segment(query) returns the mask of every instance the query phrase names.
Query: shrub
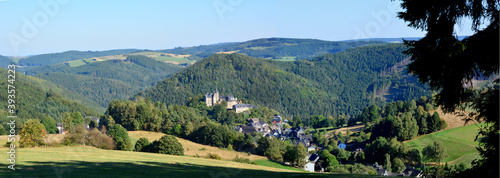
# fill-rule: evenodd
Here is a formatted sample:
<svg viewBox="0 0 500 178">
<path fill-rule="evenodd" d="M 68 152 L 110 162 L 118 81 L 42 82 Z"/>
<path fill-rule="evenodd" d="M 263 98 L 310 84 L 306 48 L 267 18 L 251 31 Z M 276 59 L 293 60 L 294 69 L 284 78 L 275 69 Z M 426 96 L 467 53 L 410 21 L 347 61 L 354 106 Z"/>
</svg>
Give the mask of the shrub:
<svg viewBox="0 0 500 178">
<path fill-rule="evenodd" d="M 208 153 L 205 157 L 205 158 L 212 159 L 221 160 L 221 156 L 218 155 L 214 153 Z"/>
<path fill-rule="evenodd" d="M 254 161 L 249 160 L 251 159 L 245 158 L 239 158 L 239 157 L 237 154 L 236 157 L 233 161 L 241 163 L 244 163 L 257 165 L 258 164 Z"/>
<path fill-rule="evenodd" d="M 93 131 L 88 132 L 88 141 L 89 145 L 91 145 L 97 148 L 111 150 L 116 148 L 116 146 L 112 138 L 105 134 L 101 132 L 100 133 L 97 129 L 91 130 Z"/>
<path fill-rule="evenodd" d="M 46 133 L 44 125 L 39 122 L 40 121 L 30 119 L 24 123 L 19 132 L 20 138 L 20 147 L 30 147 L 39 146 L 44 144 L 44 138 L 46 135 Z"/>
<path fill-rule="evenodd" d="M 104 149 L 113 149 L 117 148 L 112 138 L 101 132 L 96 129 L 89 131 L 85 130 L 84 126 L 76 126 L 78 127 L 73 127 L 72 131 L 64 137 L 61 143 L 65 145 L 78 144 L 93 146 L 97 148 Z"/>
<path fill-rule="evenodd" d="M 143 149 L 147 147 L 150 143 L 148 139 L 146 138 L 141 138 L 136 142 L 135 147 L 135 151 L 143 151 Z"/>
<path fill-rule="evenodd" d="M 182 146 L 174 136 L 169 135 L 165 135 L 158 140 L 153 142 L 153 152 L 162 154 L 177 155 L 184 155 L 184 150 Z"/>
<path fill-rule="evenodd" d="M 113 126 L 109 127 L 109 129 L 107 133 L 112 137 L 116 145 L 116 149 L 121 150 L 131 150 L 132 146 L 131 142 L 126 129 L 119 124 L 114 124 Z"/>
<path fill-rule="evenodd" d="M 41 122 L 45 127 L 46 128 L 48 133 L 53 134 L 58 132 L 57 126 L 56 125 L 57 123 L 54 118 L 53 118 L 49 116 L 45 117 L 41 120 Z"/>
</svg>

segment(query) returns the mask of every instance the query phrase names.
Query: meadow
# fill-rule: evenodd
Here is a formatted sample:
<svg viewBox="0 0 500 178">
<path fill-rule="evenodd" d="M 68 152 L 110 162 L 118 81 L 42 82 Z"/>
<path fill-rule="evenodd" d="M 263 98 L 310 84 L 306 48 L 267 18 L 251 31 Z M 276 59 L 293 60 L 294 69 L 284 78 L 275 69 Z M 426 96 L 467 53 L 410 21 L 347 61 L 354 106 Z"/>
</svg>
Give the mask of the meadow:
<svg viewBox="0 0 500 178">
<path fill-rule="evenodd" d="M 375 177 L 366 175 L 306 173 L 302 170 L 285 166 L 265 159 L 260 159 L 256 161 L 259 165 L 255 165 L 235 162 L 230 160 L 217 160 L 195 157 L 186 155 L 184 156 L 162 155 L 164 154 L 98 149 L 92 146 L 79 146 L 44 147 L 26 148 L 21 148 L 16 150 L 16 163 L 15 170 L 5 169 L 9 164 L 5 161 L 0 162 L 0 166 L 5 168 L 0 170 L 0 177 L 14 176 L 19 177 L 87 177 L 91 176 L 106 177 L 348 177 Z M 0 154 L 0 160 L 6 160 L 9 154 Z M 1 147 L 0 152 L 8 152 L 8 147 Z M 1 136 L 0 142 L 5 144 L 6 136 Z M 158 137 L 153 134 L 149 134 L 151 139 Z"/>
<path fill-rule="evenodd" d="M 478 125 L 469 125 L 467 126 L 459 127 L 438 132 L 422 136 L 412 140 L 404 142 L 406 143 L 404 144 L 410 148 L 415 148 L 421 150 L 427 145 L 431 143 L 435 140 L 439 140 L 443 144 L 446 149 L 447 158 L 441 162 L 448 162 L 451 164 L 456 164 L 465 163 L 466 165 L 470 165 L 470 162 L 474 159 L 480 158 L 476 149 L 479 143 L 474 141 L 474 140 L 478 132 Z"/>
</svg>

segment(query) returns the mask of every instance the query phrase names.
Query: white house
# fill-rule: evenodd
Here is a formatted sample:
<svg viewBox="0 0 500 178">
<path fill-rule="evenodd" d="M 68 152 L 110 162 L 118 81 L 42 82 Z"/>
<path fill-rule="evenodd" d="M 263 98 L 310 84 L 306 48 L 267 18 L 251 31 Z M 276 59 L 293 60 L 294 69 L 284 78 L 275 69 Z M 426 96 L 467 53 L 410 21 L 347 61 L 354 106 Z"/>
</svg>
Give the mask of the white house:
<svg viewBox="0 0 500 178">
<path fill-rule="evenodd" d="M 306 161 L 307 160 L 309 161 L 305 164 L 304 169 L 305 170 L 311 172 L 315 172 L 315 165 L 317 161 L 318 161 L 320 157 L 315 153 L 310 156 L 306 157 Z"/>
</svg>

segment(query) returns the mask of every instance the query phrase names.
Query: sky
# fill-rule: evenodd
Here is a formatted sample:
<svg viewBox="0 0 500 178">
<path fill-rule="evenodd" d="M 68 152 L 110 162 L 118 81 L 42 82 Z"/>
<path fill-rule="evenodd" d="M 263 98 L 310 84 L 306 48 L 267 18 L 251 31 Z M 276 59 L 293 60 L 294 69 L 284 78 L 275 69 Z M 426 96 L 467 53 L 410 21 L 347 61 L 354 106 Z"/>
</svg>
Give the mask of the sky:
<svg viewBox="0 0 500 178">
<path fill-rule="evenodd" d="M 9 56 L 21 56 L 68 51 L 68 50 L 93 51 L 116 49 L 148 49 L 152 50 L 212 44 L 226 42 L 239 42 L 262 38 L 276 37 L 297 38 L 308 38 L 335 41 L 369 38 L 423 37 L 425 32 L 408 27 L 406 23 L 395 16 L 402 10 L 399 6 L 400 1 L 382 0 L 318 0 L 314 1 L 284 0 L 181 0 L 144 0 L 140 1 L 112 0 L 0 0 L 0 55 Z M 473 31 L 469 27 L 470 21 L 465 21 L 455 29 L 458 36 L 472 35 Z"/>
</svg>

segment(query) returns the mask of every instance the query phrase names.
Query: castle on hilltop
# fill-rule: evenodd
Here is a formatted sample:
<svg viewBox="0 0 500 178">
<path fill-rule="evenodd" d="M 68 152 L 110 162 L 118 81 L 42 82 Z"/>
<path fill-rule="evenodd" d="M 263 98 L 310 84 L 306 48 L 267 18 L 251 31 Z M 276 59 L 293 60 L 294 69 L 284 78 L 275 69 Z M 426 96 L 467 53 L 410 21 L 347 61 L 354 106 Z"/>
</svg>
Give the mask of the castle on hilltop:
<svg viewBox="0 0 500 178">
<path fill-rule="evenodd" d="M 231 95 L 220 95 L 216 87 L 216 91 L 214 93 L 206 94 L 205 97 L 205 102 L 207 105 L 208 106 L 214 106 L 219 103 L 223 101 L 226 101 L 227 103 L 227 109 L 232 109 L 234 105 L 238 104 L 238 102 L 237 98 Z"/>
<path fill-rule="evenodd" d="M 213 93 L 207 93 L 205 96 L 205 102 L 209 107 L 221 103 L 222 101 L 226 101 L 227 105 L 226 109 L 233 109 L 236 113 L 240 113 L 250 109 L 257 108 L 258 110 L 258 107 L 250 104 L 244 104 L 235 97 L 231 95 L 220 95 L 217 88 L 216 87 L 216 91 Z"/>
</svg>

